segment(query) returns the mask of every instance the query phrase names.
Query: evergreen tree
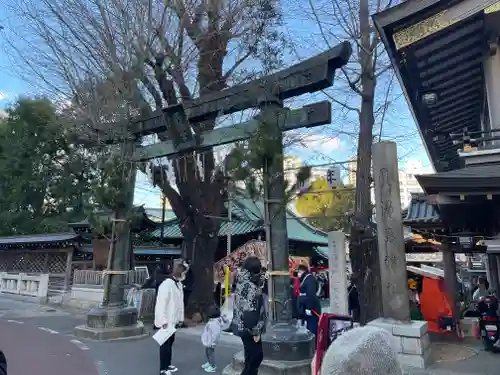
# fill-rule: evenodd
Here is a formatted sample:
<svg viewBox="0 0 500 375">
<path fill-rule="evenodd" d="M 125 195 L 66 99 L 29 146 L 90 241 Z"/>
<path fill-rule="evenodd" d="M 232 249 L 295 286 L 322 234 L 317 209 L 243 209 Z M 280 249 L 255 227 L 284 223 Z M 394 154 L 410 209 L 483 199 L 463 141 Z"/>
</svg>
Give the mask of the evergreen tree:
<svg viewBox="0 0 500 375">
<path fill-rule="evenodd" d="M 67 222 L 84 218 L 86 202 L 92 201 L 91 181 L 96 177 L 91 150 L 85 150 L 75 139 L 72 128 L 60 111 L 48 99 L 37 99 L 21 98 L 7 109 L 8 117 L 0 123 L 0 235 L 28 234 L 63 231 L 68 230 Z"/>
</svg>

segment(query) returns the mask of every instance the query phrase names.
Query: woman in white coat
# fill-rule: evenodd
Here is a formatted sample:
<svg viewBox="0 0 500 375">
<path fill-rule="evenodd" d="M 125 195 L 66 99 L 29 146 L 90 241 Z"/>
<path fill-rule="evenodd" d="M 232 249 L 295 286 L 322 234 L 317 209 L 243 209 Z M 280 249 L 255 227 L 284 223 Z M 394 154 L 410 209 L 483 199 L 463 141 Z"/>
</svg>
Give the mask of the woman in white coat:
<svg viewBox="0 0 500 375">
<path fill-rule="evenodd" d="M 184 263 L 179 263 L 174 266 L 171 276 L 163 281 L 159 287 L 155 307 L 155 327 L 165 329 L 169 327 L 175 327 L 184 322 L 184 305 L 183 286 L 182 282 L 188 269 Z M 175 337 L 174 333 L 164 344 L 160 346 L 160 375 L 170 375 L 178 369 L 172 365 L 172 347 Z"/>
</svg>

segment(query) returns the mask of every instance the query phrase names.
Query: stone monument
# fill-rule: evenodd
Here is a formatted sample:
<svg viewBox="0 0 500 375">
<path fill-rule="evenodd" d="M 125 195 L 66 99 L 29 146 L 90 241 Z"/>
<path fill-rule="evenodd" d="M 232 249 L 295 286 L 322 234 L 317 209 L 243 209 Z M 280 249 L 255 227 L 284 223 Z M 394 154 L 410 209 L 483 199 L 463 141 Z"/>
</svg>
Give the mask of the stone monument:
<svg viewBox="0 0 500 375">
<path fill-rule="evenodd" d="M 337 314 L 344 315 L 348 315 L 348 306 L 346 265 L 346 257 L 345 236 L 342 231 L 334 231 L 328 233 L 329 263 L 329 286 L 330 308 L 330 312 Z"/>
<path fill-rule="evenodd" d="M 404 240 L 401 210 L 397 148 L 395 142 L 381 142 L 373 145 L 373 174 L 375 193 L 377 231 L 380 264 L 380 274 L 382 290 L 383 317 L 370 322 L 369 325 L 376 326 L 388 330 L 395 338 L 398 348 L 400 361 L 404 367 L 415 368 L 426 368 L 430 361 L 430 342 L 428 332 L 427 321 L 411 321 L 410 316 Z"/>
</svg>

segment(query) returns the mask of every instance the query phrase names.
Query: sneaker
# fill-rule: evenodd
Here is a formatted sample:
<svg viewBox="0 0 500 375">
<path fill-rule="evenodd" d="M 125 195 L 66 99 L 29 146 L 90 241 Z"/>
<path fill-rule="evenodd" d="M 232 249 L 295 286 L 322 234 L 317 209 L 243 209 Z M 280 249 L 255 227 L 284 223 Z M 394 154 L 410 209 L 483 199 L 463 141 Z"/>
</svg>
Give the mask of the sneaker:
<svg viewBox="0 0 500 375">
<path fill-rule="evenodd" d="M 171 364 L 168 368 L 168 371 L 171 373 L 177 372 L 178 370 L 178 368 L 172 365 Z"/>
<path fill-rule="evenodd" d="M 205 372 L 210 373 L 215 373 L 217 369 L 215 368 L 217 367 L 213 366 L 210 365 L 204 368 Z"/>
<path fill-rule="evenodd" d="M 203 369 L 204 369 L 210 366 L 211 365 L 207 362 L 205 363 L 201 366 Z"/>
<path fill-rule="evenodd" d="M 171 375 L 172 373 L 170 371 L 166 370 L 161 370 L 160 373 L 160 375 Z"/>
</svg>

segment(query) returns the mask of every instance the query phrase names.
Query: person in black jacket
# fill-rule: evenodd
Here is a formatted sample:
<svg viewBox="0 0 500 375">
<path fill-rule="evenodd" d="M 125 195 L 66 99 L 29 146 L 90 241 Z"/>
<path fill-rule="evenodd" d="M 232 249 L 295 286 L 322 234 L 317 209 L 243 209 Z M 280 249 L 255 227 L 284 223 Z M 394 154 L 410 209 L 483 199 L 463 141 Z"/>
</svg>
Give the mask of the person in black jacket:
<svg viewBox="0 0 500 375">
<path fill-rule="evenodd" d="M 233 319 L 231 323 L 231 328 L 234 334 L 240 337 L 243 343 L 245 363 L 241 375 L 257 375 L 259 367 L 263 359 L 263 350 L 261 336 L 265 330 L 267 319 L 261 288 L 262 290 L 261 261 L 256 257 L 248 257 L 245 261 L 243 267 L 238 271 L 237 283 L 234 298 L 233 315 Z"/>
<path fill-rule="evenodd" d="M 161 265 L 158 265 L 154 272 L 152 276 L 148 278 L 145 282 L 141 287 L 141 289 L 155 289 L 155 301 L 158 294 L 158 288 L 167 277 Z M 159 329 L 159 327 L 156 327 L 153 323 L 153 328 L 155 329 Z"/>
<path fill-rule="evenodd" d="M 0 349 L 0 375 L 7 375 L 7 362 L 4 354 Z"/>
<path fill-rule="evenodd" d="M 315 277 L 308 270 L 307 265 L 301 264 L 298 268 L 298 276 L 300 281 L 299 294 L 299 310 L 306 323 L 307 329 L 316 336 L 317 333 L 319 318 L 321 311 L 321 304 L 317 295 L 318 283 Z"/>
<path fill-rule="evenodd" d="M 187 271 L 185 280 L 183 281 L 184 293 L 184 308 L 187 309 L 189 298 L 193 290 L 194 284 L 194 275 L 189 261 L 185 261 L 184 263 L 187 268 L 188 266 L 188 271 Z"/>
<path fill-rule="evenodd" d="M 145 282 L 141 287 L 141 289 L 147 289 L 154 288 L 157 294 L 159 286 L 160 286 L 162 282 L 166 279 L 166 275 L 161 265 L 158 265 L 154 271 L 152 276 L 148 278 Z"/>
<path fill-rule="evenodd" d="M 360 316 L 360 309 L 359 294 L 356 286 L 353 279 L 352 281 L 352 278 L 349 286 L 347 290 L 348 296 L 348 312 L 351 317 L 352 317 L 354 322 L 359 322 Z"/>
</svg>

